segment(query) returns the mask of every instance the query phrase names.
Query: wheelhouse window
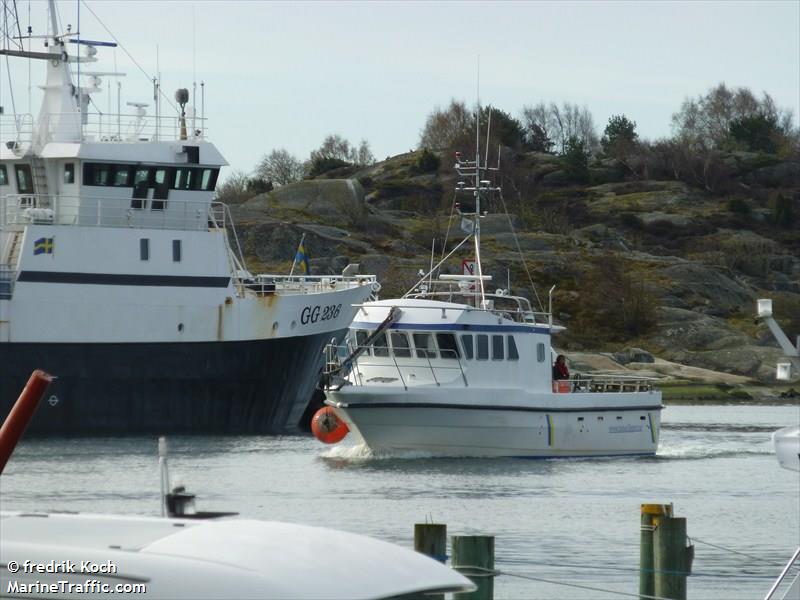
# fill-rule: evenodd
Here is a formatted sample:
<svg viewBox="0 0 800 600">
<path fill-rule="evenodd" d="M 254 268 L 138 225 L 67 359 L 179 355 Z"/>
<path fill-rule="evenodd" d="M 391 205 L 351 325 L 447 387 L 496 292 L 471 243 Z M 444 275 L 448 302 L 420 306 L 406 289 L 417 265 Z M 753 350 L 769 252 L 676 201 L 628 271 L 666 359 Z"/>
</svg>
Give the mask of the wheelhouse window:
<svg viewBox="0 0 800 600">
<path fill-rule="evenodd" d="M 24 164 L 19 165 L 15 165 L 15 172 L 17 180 L 18 193 L 23 194 L 33 194 L 34 190 L 30 165 Z"/>
<path fill-rule="evenodd" d="M 149 239 L 147 238 L 140 238 L 140 261 L 148 261 L 150 256 L 150 252 Z"/>
<path fill-rule="evenodd" d="M 202 170 L 202 177 L 200 183 L 200 189 L 207 191 L 211 191 L 215 190 L 219 169 L 213 169 L 207 168 Z"/>
<path fill-rule="evenodd" d="M 386 336 L 384 332 L 379 333 L 373 341 L 373 350 L 374 356 L 379 357 L 389 357 L 389 350 Z"/>
<path fill-rule="evenodd" d="M 410 344 L 406 333 L 398 331 L 392 331 L 390 334 L 390 338 L 393 351 L 395 357 L 403 358 L 407 358 L 411 357 L 411 353 Z"/>
<path fill-rule="evenodd" d="M 195 174 L 195 169 L 181 167 L 175 169 L 172 188 L 178 190 L 192 190 L 193 181 L 196 179 Z"/>
<path fill-rule="evenodd" d="M 143 209 L 146 203 L 146 199 L 148 194 L 150 169 L 147 167 L 141 167 L 136 169 L 133 182 L 133 199 L 131 203 L 131 208 L 138 209 Z"/>
<path fill-rule="evenodd" d="M 366 346 L 366 342 L 369 336 L 369 331 L 360 329 L 355 331 L 355 344 L 357 348 L 362 348 Z"/>
<path fill-rule="evenodd" d="M 106 186 L 111 184 L 111 176 L 110 176 L 113 165 L 106 163 L 85 163 L 83 173 L 83 184 L 89 186 Z"/>
<path fill-rule="evenodd" d="M 436 337 L 442 359 L 458 359 L 460 355 L 454 334 L 447 334 L 437 333 Z"/>
<path fill-rule="evenodd" d="M 489 352 L 488 335 L 484 334 L 476 334 L 477 350 L 477 360 L 488 360 L 489 356 Z"/>
<path fill-rule="evenodd" d="M 474 354 L 473 349 L 473 336 L 470 334 L 465 334 L 460 336 L 463 350 L 465 358 L 470 360 L 473 359 Z"/>
<path fill-rule="evenodd" d="M 0 186 L 5 186 L 9 184 L 8 179 L 7 171 L 5 165 L 0 165 Z"/>
<path fill-rule="evenodd" d="M 172 254 L 173 262 L 181 262 L 182 258 L 182 240 L 172 240 Z"/>
<path fill-rule="evenodd" d="M 164 167 L 160 167 L 153 170 L 153 177 L 152 186 L 154 189 L 153 200 L 151 203 L 151 210 L 164 210 L 166 206 L 166 200 L 168 196 L 169 189 L 168 180 L 168 169 Z"/>
<path fill-rule="evenodd" d="M 505 340 L 503 335 L 492 335 L 492 360 L 504 360 L 504 352 Z"/>
<path fill-rule="evenodd" d="M 133 166 L 119 164 L 121 165 L 115 165 L 112 181 L 112 185 L 115 187 L 131 187 L 133 179 Z"/>
<path fill-rule="evenodd" d="M 413 333 L 412 335 L 415 348 L 416 348 L 416 356 L 419 358 L 437 358 L 437 352 L 431 334 L 427 333 Z"/>
<path fill-rule="evenodd" d="M 513 335 L 507 335 L 508 347 L 508 353 L 507 355 L 509 360 L 518 360 L 519 356 L 515 340 Z"/>
<path fill-rule="evenodd" d="M 63 182 L 65 184 L 73 184 L 75 181 L 75 163 L 64 163 Z"/>
</svg>

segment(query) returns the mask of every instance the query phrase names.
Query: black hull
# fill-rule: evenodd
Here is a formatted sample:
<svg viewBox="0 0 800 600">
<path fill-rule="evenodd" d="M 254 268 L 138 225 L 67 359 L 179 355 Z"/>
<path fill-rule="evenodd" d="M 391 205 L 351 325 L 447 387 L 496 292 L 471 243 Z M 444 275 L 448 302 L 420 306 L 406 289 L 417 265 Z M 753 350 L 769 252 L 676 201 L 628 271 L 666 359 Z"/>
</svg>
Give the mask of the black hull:
<svg viewBox="0 0 800 600">
<path fill-rule="evenodd" d="M 57 376 L 40 404 L 28 432 L 67 434 L 154 433 L 278 433 L 296 430 L 300 416 L 311 398 L 323 363 L 322 349 L 334 337 L 341 339 L 345 330 L 310 336 L 240 342 L 108 344 L 50 344 L 0 343 L 0 413 L 4 419 L 33 370 L 39 368 Z"/>
</svg>

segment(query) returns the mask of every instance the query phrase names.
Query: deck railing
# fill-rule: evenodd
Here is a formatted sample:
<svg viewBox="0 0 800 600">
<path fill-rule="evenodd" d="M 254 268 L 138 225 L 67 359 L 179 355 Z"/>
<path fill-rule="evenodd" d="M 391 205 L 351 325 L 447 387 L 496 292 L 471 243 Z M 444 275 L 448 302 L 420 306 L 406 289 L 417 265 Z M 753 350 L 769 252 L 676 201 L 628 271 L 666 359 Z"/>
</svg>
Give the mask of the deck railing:
<svg viewBox="0 0 800 600">
<path fill-rule="evenodd" d="M 475 311 L 480 312 L 487 312 L 495 315 L 521 324 L 538 325 L 544 325 L 549 323 L 550 314 L 546 312 L 539 312 L 523 310 L 487 308 L 480 308 L 465 304 L 466 305 L 448 307 L 438 306 L 421 306 L 415 305 L 411 308 L 415 310 L 431 310 L 439 312 L 444 316 L 448 311 L 469 312 Z M 399 305 L 388 302 L 383 303 L 381 302 L 371 302 L 367 308 L 391 308 Z M 492 295 L 488 294 L 485 296 L 490 299 Z M 408 298 L 416 298 L 416 296 L 408 296 Z M 505 295 L 501 298 L 507 298 Z"/>
<path fill-rule="evenodd" d="M 201 230 L 211 228 L 225 229 L 229 220 L 228 211 L 223 203 L 205 201 L 142 199 L 148 203 L 147 208 L 133 208 L 131 197 L 99 197 L 27 194 L 9 194 L 0 198 L 0 226 L 38 224 L 185 230 Z"/>
<path fill-rule="evenodd" d="M 613 392 L 618 393 L 652 391 L 657 380 L 650 378 L 634 376 L 610 375 L 579 375 L 571 379 L 553 381 L 553 393 L 598 393 Z"/>
<path fill-rule="evenodd" d="M 177 115 L 157 116 L 153 115 L 121 114 L 112 113 L 108 114 L 91 113 L 87 114 L 87 122 L 80 126 L 80 115 L 76 113 L 52 113 L 47 115 L 46 120 L 36 126 L 45 130 L 45 139 L 50 139 L 51 135 L 58 127 L 62 127 L 65 120 L 74 124 L 75 130 L 82 133 L 74 142 L 112 142 L 137 143 L 158 141 L 201 140 L 208 138 L 207 120 L 199 117 L 186 117 L 185 124 L 186 137 L 182 139 L 181 120 Z M 21 147 L 31 143 L 37 133 L 32 114 L 18 114 L 0 116 L 0 131 L 13 134 L 17 145 Z"/>
</svg>

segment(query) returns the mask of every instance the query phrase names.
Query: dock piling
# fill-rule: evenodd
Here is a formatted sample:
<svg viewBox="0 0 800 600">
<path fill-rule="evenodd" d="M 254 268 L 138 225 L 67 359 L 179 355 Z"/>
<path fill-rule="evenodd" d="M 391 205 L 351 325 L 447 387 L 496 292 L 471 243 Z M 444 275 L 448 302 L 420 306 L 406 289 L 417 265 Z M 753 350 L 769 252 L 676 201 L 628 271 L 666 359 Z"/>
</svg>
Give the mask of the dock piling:
<svg viewBox="0 0 800 600">
<path fill-rule="evenodd" d="M 653 546 L 654 518 L 659 515 L 672 515 L 673 509 L 672 504 L 641 504 L 640 545 L 640 566 L 639 593 L 643 599 L 655 595 L 654 551 Z"/>
<path fill-rule="evenodd" d="M 492 600 L 494 588 L 494 536 L 452 536 L 452 562 L 453 568 L 469 578 L 476 584 L 477 588 L 474 592 L 457 593 L 453 595 L 455 600 Z"/>
</svg>

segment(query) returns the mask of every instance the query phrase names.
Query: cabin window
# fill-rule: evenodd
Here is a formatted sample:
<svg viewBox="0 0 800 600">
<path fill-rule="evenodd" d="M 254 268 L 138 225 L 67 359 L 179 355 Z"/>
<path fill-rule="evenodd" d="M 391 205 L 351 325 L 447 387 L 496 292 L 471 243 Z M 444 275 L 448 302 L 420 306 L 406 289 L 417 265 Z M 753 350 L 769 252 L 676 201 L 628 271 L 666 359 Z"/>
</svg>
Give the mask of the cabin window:
<svg viewBox="0 0 800 600">
<path fill-rule="evenodd" d="M 390 334 L 390 338 L 394 355 L 401 358 L 411 357 L 411 351 L 409 341 L 407 336 L 404 332 L 392 331 Z"/>
<path fill-rule="evenodd" d="M 5 165 L 0 165 L 0 186 L 4 186 L 8 185 L 8 177 L 6 167 Z"/>
<path fill-rule="evenodd" d="M 106 186 L 110 184 L 110 175 L 111 165 L 99 163 L 86 163 L 84 167 L 84 185 L 95 186 Z"/>
<path fill-rule="evenodd" d="M 169 190 L 168 177 L 168 169 L 163 167 L 153 169 L 153 174 L 152 187 L 154 188 L 153 199 L 151 203 L 151 210 L 164 210 L 166 206 L 165 200 L 167 199 Z"/>
<path fill-rule="evenodd" d="M 202 177 L 200 186 L 202 190 L 207 191 L 212 191 L 216 188 L 216 183 L 219 171 L 218 169 L 207 169 L 202 170 Z"/>
<path fill-rule="evenodd" d="M 537 346 L 537 361 L 541 363 L 545 361 L 545 344 L 543 343 L 538 343 Z"/>
<path fill-rule="evenodd" d="M 436 334 L 437 342 L 439 347 L 441 358 L 448 359 L 458 359 L 460 355 L 454 334 L 444 334 L 440 333 Z"/>
<path fill-rule="evenodd" d="M 492 360 L 504 360 L 504 352 L 505 340 L 503 335 L 492 335 Z"/>
<path fill-rule="evenodd" d="M 191 190 L 193 181 L 195 178 L 195 170 L 190 168 L 176 168 L 173 183 L 173 189 L 180 190 Z"/>
<path fill-rule="evenodd" d="M 132 187 L 132 177 L 133 167 L 130 165 L 115 165 L 114 172 L 112 179 L 112 185 L 115 187 Z"/>
<path fill-rule="evenodd" d="M 373 342 L 373 348 L 374 356 L 379 357 L 389 357 L 389 351 L 386 336 L 384 332 L 380 332 L 375 338 Z"/>
<path fill-rule="evenodd" d="M 149 184 L 149 177 L 150 169 L 147 167 L 141 167 L 136 169 L 133 182 L 133 199 L 130 206 L 135 209 L 141 209 L 145 207 Z"/>
<path fill-rule="evenodd" d="M 360 330 L 355 330 L 355 344 L 357 348 L 362 348 L 366 346 L 366 342 L 369 336 L 369 332 L 367 330 L 363 330 L 359 329 Z"/>
<path fill-rule="evenodd" d="M 15 165 L 15 172 L 17 180 L 18 193 L 23 194 L 33 194 L 34 192 L 33 183 L 31 173 L 31 169 L 29 165 L 26 164 L 22 165 Z"/>
<path fill-rule="evenodd" d="M 148 261 L 150 256 L 150 252 L 149 239 L 147 238 L 140 238 L 140 261 Z"/>
<path fill-rule="evenodd" d="M 470 334 L 465 334 L 460 336 L 464 355 L 466 359 L 473 360 L 473 336 Z"/>
<path fill-rule="evenodd" d="M 476 335 L 477 349 L 477 360 L 488 360 L 489 356 L 488 343 L 488 335 L 484 334 Z"/>
<path fill-rule="evenodd" d="M 75 163 L 64 163 L 63 184 L 73 184 L 75 181 Z"/>
<path fill-rule="evenodd" d="M 428 333 L 415 333 L 412 334 L 414 345 L 416 349 L 416 354 L 418 358 L 436 358 L 437 355 L 432 336 Z"/>
<path fill-rule="evenodd" d="M 182 256 L 182 240 L 172 240 L 172 254 L 173 262 L 181 262 Z"/>
<path fill-rule="evenodd" d="M 513 335 L 507 335 L 508 347 L 508 351 L 507 355 L 509 360 L 518 360 L 519 356 L 514 337 Z"/>
</svg>

